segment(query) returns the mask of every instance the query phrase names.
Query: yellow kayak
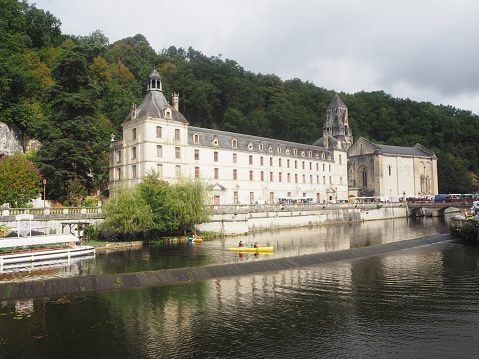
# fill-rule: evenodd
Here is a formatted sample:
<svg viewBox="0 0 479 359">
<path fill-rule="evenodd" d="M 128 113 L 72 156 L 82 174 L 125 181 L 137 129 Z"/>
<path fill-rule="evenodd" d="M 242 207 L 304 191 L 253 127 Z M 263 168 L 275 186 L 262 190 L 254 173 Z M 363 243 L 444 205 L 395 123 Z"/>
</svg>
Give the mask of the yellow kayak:
<svg viewBox="0 0 479 359">
<path fill-rule="evenodd" d="M 252 247 L 236 247 L 232 248 L 228 248 L 229 251 L 244 252 L 271 252 L 273 251 L 273 247 L 260 247 L 256 248 Z"/>
<path fill-rule="evenodd" d="M 202 243 L 202 238 L 198 238 L 194 239 L 191 239 L 190 242 L 198 243 Z"/>
</svg>

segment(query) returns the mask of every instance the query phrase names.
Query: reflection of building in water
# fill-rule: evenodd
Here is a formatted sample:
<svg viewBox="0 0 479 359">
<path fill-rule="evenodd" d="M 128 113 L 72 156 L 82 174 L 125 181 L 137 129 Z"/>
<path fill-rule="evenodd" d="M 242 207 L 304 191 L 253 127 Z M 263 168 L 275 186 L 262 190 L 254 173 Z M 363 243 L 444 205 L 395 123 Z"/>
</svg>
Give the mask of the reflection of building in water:
<svg viewBox="0 0 479 359">
<path fill-rule="evenodd" d="M 29 300 L 16 301 L 15 304 L 15 312 L 18 314 L 27 315 L 25 314 L 30 314 L 34 312 L 33 299 L 29 299 Z"/>
</svg>

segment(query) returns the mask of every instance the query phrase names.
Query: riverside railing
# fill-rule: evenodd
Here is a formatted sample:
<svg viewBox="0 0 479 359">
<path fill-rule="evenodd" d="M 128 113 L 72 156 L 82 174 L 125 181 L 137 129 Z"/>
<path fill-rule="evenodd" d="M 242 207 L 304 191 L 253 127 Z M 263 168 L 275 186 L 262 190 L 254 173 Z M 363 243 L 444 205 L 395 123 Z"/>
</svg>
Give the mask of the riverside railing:
<svg viewBox="0 0 479 359">
<path fill-rule="evenodd" d="M 101 214 L 101 207 L 55 207 L 45 208 L 11 208 L 1 209 L 1 217 L 14 216 L 22 214 L 43 215 L 69 215 L 76 214 L 74 215 L 83 214 Z"/>
</svg>

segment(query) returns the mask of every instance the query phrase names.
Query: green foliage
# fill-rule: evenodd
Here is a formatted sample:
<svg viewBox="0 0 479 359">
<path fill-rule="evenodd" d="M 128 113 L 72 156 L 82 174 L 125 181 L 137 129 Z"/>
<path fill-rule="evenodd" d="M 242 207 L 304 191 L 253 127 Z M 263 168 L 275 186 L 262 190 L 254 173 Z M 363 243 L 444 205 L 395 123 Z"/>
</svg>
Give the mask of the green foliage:
<svg viewBox="0 0 479 359">
<path fill-rule="evenodd" d="M 101 226 L 101 230 L 113 230 L 123 235 L 131 235 L 138 232 L 154 231 L 158 233 L 171 233 L 181 231 L 185 233 L 196 224 L 208 221 L 207 203 L 208 199 L 208 189 L 205 183 L 196 179 L 181 179 L 172 185 L 158 178 L 158 172 L 150 171 L 143 182 L 133 187 L 121 187 L 115 190 L 106 205 L 105 210 L 105 220 Z M 145 220 L 140 222 L 139 216 L 145 216 Z"/>
<path fill-rule="evenodd" d="M 187 179 L 183 178 L 176 181 L 173 186 L 172 205 L 174 216 L 182 229 L 184 234 L 186 234 L 188 228 L 192 227 L 196 224 L 206 222 L 209 214 L 207 208 L 209 191 L 206 184 L 202 181 L 198 179 Z"/>
<path fill-rule="evenodd" d="M 138 186 L 131 188 L 126 186 L 122 186 L 115 189 L 110 198 L 103 207 L 103 211 L 105 214 L 105 219 L 99 226 L 101 230 L 114 230 L 128 237 L 133 237 L 138 233 L 150 230 L 153 224 L 153 220 L 150 206 L 143 198 L 139 192 Z"/>
<path fill-rule="evenodd" d="M 75 178 L 67 181 L 67 205 L 72 207 L 76 207 L 81 206 L 88 193 L 83 180 L 79 178 Z"/>
<path fill-rule="evenodd" d="M 32 199 L 36 198 L 41 191 L 41 182 L 42 178 L 36 166 L 23 155 L 18 154 L 14 156 L 4 156 L 0 158 L 0 204 L 7 203 L 12 207 L 21 206 L 25 204 Z"/>
</svg>

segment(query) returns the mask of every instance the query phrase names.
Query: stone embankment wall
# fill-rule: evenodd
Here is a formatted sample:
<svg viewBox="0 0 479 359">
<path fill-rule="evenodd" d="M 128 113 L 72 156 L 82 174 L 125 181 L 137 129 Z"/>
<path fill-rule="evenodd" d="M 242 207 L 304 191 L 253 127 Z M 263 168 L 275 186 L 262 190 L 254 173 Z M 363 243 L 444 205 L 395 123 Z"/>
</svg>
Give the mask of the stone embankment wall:
<svg viewBox="0 0 479 359">
<path fill-rule="evenodd" d="M 295 210 L 291 209 L 283 210 L 279 208 L 275 211 L 261 211 L 241 213 L 226 213 L 213 215 L 210 222 L 198 225 L 197 229 L 201 231 L 221 233 L 222 234 L 240 234 L 254 231 L 271 230 L 285 228 L 354 222 L 395 218 L 399 218 L 407 216 L 407 208 L 405 204 L 399 203 L 390 203 L 379 206 L 377 204 L 341 205 L 319 207 L 318 209 L 303 209 Z"/>
</svg>

